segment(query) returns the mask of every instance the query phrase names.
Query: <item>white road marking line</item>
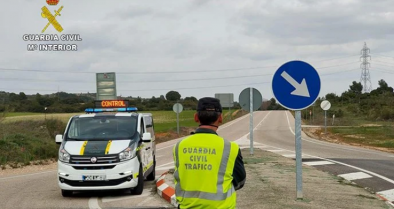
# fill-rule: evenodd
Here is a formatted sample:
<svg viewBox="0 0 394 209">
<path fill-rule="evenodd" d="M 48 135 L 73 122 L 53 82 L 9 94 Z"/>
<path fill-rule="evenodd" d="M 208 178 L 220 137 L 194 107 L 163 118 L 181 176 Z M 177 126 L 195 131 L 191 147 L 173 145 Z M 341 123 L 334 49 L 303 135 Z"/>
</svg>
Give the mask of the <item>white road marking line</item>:
<svg viewBox="0 0 394 209">
<path fill-rule="evenodd" d="M 176 167 L 174 166 L 165 166 L 167 167 L 156 168 L 156 171 L 167 170 L 174 168 Z"/>
<path fill-rule="evenodd" d="M 254 131 L 261 125 L 271 112 L 270 110 L 267 115 L 259 122 L 253 130 Z"/>
<path fill-rule="evenodd" d="M 159 168 L 157 167 L 162 167 L 166 165 L 173 164 L 175 163 L 173 161 L 171 162 L 157 166 L 155 167 Z"/>
<path fill-rule="evenodd" d="M 88 202 L 89 209 L 101 209 L 101 208 L 98 203 L 98 197 L 91 197 Z"/>
<path fill-rule="evenodd" d="M 226 128 L 232 125 L 240 120 L 241 120 L 249 116 L 249 114 L 247 114 L 243 116 L 227 123 L 222 125 L 223 126 L 219 126 L 218 131 L 224 128 Z"/>
<path fill-rule="evenodd" d="M 288 152 L 285 150 L 281 150 L 275 149 L 277 150 L 268 150 L 266 151 L 273 152 Z"/>
<path fill-rule="evenodd" d="M 55 172 L 58 170 L 50 170 L 52 171 L 48 171 L 37 173 L 27 174 L 14 176 L 8 177 L 6 177 L 0 178 L 0 180 L 4 180 L 9 179 L 18 178 L 28 176 L 34 175 L 38 175 L 48 173 Z"/>
<path fill-rule="evenodd" d="M 338 175 L 338 176 L 343 178 L 349 181 L 355 180 L 368 178 L 372 178 L 372 176 L 367 174 L 363 172 L 353 172 L 355 173 L 350 173 Z"/>
<path fill-rule="evenodd" d="M 373 176 L 377 177 L 381 179 L 389 182 L 390 183 L 394 184 L 394 180 L 393 180 L 381 175 L 367 170 L 354 166 L 348 164 L 333 160 L 316 156 L 308 155 L 309 157 L 319 159 L 329 161 L 338 164 L 346 166 L 369 174 Z M 270 146 L 278 149 L 282 149 L 277 147 L 272 146 Z M 289 150 L 288 150 L 286 151 L 293 152 Z M 284 150 L 286 150 L 285 148 Z"/>
<path fill-rule="evenodd" d="M 379 178 L 389 182 L 390 183 L 394 184 L 394 180 L 393 180 L 381 175 L 367 170 L 354 166 L 348 164 L 333 160 L 316 156 L 314 156 L 310 155 L 310 156 L 315 158 L 324 160 L 332 162 L 338 164 L 343 165 L 348 167 L 353 168 L 360 171 L 367 173 L 371 175 Z M 290 126 L 289 120 L 288 119 L 288 123 L 290 131 L 295 135 L 295 134 L 292 130 Z M 277 147 L 271 146 L 278 149 L 282 149 Z M 285 111 L 287 117 L 287 110 L 286 112 Z M 354 150 L 357 151 L 359 150 Z M 290 151 L 289 149 L 288 151 Z"/>
<path fill-rule="evenodd" d="M 157 155 L 159 156 L 155 156 L 158 158 L 165 156 L 163 155 Z"/>
<path fill-rule="evenodd" d="M 283 154 L 282 156 L 289 158 L 296 158 L 295 154 Z"/>
<path fill-rule="evenodd" d="M 248 149 L 251 147 L 249 146 L 239 146 L 240 149 Z M 254 148 L 261 148 L 262 149 L 267 147 L 261 146 L 254 146 Z"/>
<path fill-rule="evenodd" d="M 234 142 L 238 143 L 240 146 L 243 145 L 249 145 L 250 148 L 250 141 L 251 140 L 247 139 L 247 137 L 250 133 L 250 132 L 248 133 L 236 140 Z M 271 112 L 271 110 L 257 125 L 253 130 L 254 132 L 255 130 L 267 117 Z M 261 143 L 255 142 L 252 143 L 256 144 L 260 144 Z M 263 145 L 262 143 L 261 145 Z"/>
<path fill-rule="evenodd" d="M 254 146 L 255 148 L 259 148 L 264 149 L 270 147 L 265 145 L 259 145 L 261 146 L 257 145 L 259 146 Z"/>
<path fill-rule="evenodd" d="M 156 149 L 156 151 L 164 149 L 171 147 L 172 149 L 176 144 L 176 143 L 162 148 Z"/>
<path fill-rule="evenodd" d="M 103 197 L 102 200 L 103 203 L 118 201 L 122 200 L 131 199 L 142 197 L 146 197 L 150 195 L 151 194 L 149 190 L 148 189 L 144 189 L 142 194 L 140 195 L 133 196 L 127 195 L 129 196 L 112 197 Z"/>
<path fill-rule="evenodd" d="M 327 161 L 314 161 L 310 162 L 304 162 L 302 163 L 310 166 L 325 165 L 334 164 L 334 163 Z"/>
<path fill-rule="evenodd" d="M 388 200 L 388 201 L 393 202 L 394 200 L 394 189 L 390 189 L 392 190 L 388 190 L 377 192 L 377 195 L 378 193 L 381 197 L 382 196 Z"/>
<path fill-rule="evenodd" d="M 137 205 L 137 206 L 141 206 L 147 202 L 148 202 L 155 197 L 150 197 L 148 198 L 147 198 L 138 204 Z"/>
</svg>

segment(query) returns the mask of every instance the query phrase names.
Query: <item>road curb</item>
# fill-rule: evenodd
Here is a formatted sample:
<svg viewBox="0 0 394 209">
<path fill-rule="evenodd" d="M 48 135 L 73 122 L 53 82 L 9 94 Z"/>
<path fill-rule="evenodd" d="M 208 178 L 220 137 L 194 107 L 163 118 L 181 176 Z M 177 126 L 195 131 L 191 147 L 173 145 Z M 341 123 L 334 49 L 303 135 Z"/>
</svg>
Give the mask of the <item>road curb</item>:
<svg viewBox="0 0 394 209">
<path fill-rule="evenodd" d="M 165 200 L 171 204 L 176 207 L 178 207 L 178 204 L 176 200 L 175 193 L 175 189 L 167 184 L 165 182 L 165 178 L 169 171 L 168 171 L 164 173 L 157 179 L 156 183 L 157 189 L 157 193 Z"/>
</svg>

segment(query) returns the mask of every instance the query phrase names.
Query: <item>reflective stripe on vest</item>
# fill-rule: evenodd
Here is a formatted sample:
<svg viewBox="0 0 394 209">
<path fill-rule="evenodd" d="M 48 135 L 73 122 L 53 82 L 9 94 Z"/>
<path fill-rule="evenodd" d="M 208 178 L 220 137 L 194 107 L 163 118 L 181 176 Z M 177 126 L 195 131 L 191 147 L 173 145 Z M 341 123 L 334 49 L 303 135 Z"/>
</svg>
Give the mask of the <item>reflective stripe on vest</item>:
<svg viewBox="0 0 394 209">
<path fill-rule="evenodd" d="M 183 191 L 181 188 L 181 184 L 178 170 L 179 168 L 179 150 L 180 140 L 176 145 L 174 151 L 175 151 L 176 165 L 176 169 L 174 173 L 174 177 L 176 181 L 176 194 L 180 194 L 184 198 L 196 198 L 208 200 L 225 200 L 233 195 L 235 191 L 234 187 L 231 183 L 231 188 L 225 193 L 223 193 L 223 187 L 224 177 L 226 172 L 227 164 L 228 163 L 231 149 L 231 143 L 228 141 L 223 139 L 224 143 L 224 147 L 220 164 L 218 175 L 217 186 L 216 184 L 217 189 L 217 193 L 212 193 L 197 191 Z"/>
</svg>

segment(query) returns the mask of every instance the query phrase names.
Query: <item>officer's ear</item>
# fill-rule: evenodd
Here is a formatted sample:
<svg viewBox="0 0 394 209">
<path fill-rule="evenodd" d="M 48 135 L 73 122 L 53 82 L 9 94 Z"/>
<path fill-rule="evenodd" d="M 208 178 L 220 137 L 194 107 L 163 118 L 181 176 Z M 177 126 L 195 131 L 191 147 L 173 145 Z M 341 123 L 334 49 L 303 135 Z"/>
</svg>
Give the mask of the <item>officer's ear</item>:
<svg viewBox="0 0 394 209">
<path fill-rule="evenodd" d="M 195 122 L 199 123 L 200 121 L 198 117 L 198 113 L 196 113 L 195 112 L 194 117 Z"/>
<path fill-rule="evenodd" d="M 220 113 L 218 118 L 218 122 L 220 123 L 224 122 L 223 121 L 222 113 Z"/>
</svg>

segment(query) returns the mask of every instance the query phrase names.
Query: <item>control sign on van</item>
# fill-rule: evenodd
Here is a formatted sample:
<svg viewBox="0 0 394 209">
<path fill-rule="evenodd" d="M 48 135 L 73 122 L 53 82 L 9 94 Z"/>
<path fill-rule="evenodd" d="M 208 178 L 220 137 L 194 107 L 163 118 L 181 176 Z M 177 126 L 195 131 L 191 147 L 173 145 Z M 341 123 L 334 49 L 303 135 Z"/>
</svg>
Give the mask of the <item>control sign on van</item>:
<svg viewBox="0 0 394 209">
<path fill-rule="evenodd" d="M 95 107 L 98 108 L 121 108 L 128 107 L 129 105 L 129 101 L 127 100 L 103 100 L 101 101 L 95 101 Z"/>
</svg>

